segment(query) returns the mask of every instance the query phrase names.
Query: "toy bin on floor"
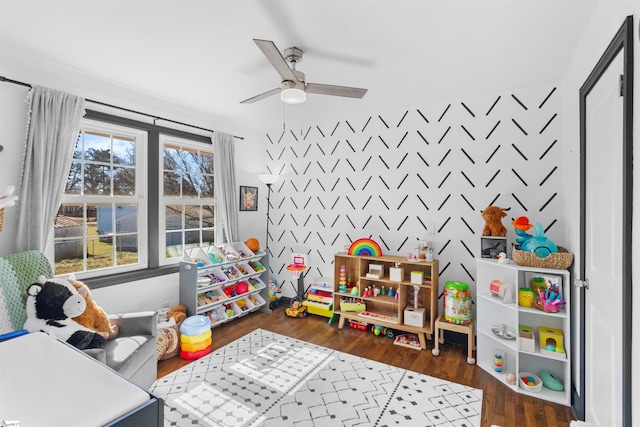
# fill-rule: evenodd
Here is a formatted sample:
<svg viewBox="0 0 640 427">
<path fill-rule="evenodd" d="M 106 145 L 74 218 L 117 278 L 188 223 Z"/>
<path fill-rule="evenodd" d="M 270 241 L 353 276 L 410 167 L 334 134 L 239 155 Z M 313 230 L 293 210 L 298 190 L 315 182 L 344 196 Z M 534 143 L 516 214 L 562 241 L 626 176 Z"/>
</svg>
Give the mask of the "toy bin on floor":
<svg viewBox="0 0 640 427">
<path fill-rule="evenodd" d="M 180 327 L 180 358 L 188 360 L 195 360 L 210 353 L 212 341 L 211 322 L 208 317 L 200 315 L 197 315 L 186 318 Z"/>
</svg>

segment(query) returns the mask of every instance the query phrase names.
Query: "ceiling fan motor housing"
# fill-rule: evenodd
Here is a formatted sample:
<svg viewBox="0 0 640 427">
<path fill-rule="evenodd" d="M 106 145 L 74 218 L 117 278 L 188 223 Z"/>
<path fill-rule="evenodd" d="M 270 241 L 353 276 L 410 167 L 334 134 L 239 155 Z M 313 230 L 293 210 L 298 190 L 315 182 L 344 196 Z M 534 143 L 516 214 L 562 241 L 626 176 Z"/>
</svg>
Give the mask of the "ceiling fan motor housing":
<svg viewBox="0 0 640 427">
<path fill-rule="evenodd" d="M 291 63 L 298 63 L 302 61 L 303 51 L 300 49 L 296 47 L 289 47 L 291 48 L 286 48 L 284 51 L 284 56 L 285 60 Z"/>
<path fill-rule="evenodd" d="M 302 72 L 297 70 L 293 70 L 294 73 L 298 81 L 296 82 L 289 80 L 282 80 L 281 85 L 282 90 L 286 89 L 295 88 L 303 90 L 305 90 L 305 74 Z"/>
</svg>

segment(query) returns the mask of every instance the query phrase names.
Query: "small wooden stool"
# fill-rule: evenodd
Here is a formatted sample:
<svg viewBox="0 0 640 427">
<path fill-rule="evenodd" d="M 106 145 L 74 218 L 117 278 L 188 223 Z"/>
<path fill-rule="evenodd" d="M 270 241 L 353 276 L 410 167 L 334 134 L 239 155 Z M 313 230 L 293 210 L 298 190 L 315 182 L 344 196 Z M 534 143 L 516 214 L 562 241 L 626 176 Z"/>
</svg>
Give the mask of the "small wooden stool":
<svg viewBox="0 0 640 427">
<path fill-rule="evenodd" d="M 439 344 L 444 344 L 444 331 L 447 330 L 467 334 L 468 338 L 468 351 L 467 364 L 475 364 L 475 359 L 473 356 L 474 343 L 473 320 L 471 320 L 467 325 L 450 323 L 443 318 L 443 313 L 441 313 L 435 323 L 435 338 L 435 347 L 432 351 L 433 356 L 440 356 Z"/>
</svg>

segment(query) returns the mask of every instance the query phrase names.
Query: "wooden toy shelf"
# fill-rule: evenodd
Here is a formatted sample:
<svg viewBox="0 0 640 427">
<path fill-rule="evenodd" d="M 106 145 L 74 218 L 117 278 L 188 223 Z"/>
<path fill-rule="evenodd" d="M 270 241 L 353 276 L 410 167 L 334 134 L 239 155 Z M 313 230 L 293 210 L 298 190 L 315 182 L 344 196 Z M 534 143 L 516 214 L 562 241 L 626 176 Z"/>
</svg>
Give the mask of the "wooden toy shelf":
<svg viewBox="0 0 640 427">
<path fill-rule="evenodd" d="M 346 320 L 353 320 L 416 334 L 419 338 L 422 349 L 426 349 L 426 339 L 430 339 L 434 333 L 434 324 L 437 317 L 438 279 L 438 261 L 408 261 L 406 257 L 394 256 L 354 256 L 343 253 L 334 255 L 334 314 L 340 316 L 338 326 L 342 330 Z M 419 326 L 405 323 L 405 307 L 413 308 L 414 285 L 411 281 L 411 272 L 420 272 L 423 279 L 419 285 L 418 304 L 425 312 L 423 325 Z M 352 298 L 362 301 L 366 304 L 366 311 L 360 312 L 340 310 L 340 300 Z M 390 288 L 399 293 L 397 297 L 385 295 L 371 296 L 363 296 L 364 290 L 370 286 L 380 288 L 384 287 L 387 292 Z M 346 281 L 352 286 L 358 285 L 358 296 L 352 295 L 350 291 L 340 292 L 341 266 L 345 267 Z M 376 269 L 382 266 L 382 274 L 381 278 L 367 277 L 367 273 L 371 270 L 370 265 Z M 397 266 L 402 270 L 401 280 L 397 280 L 398 269 L 391 278 L 390 269 Z"/>
</svg>

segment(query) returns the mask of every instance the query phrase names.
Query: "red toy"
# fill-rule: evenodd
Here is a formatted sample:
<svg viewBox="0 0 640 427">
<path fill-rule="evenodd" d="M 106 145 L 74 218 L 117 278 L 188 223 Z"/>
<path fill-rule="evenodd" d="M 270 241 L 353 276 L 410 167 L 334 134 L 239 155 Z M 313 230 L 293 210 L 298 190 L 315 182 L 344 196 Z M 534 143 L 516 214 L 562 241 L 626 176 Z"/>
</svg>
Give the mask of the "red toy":
<svg viewBox="0 0 640 427">
<path fill-rule="evenodd" d="M 235 290 L 238 295 L 248 292 L 249 288 L 247 283 L 245 282 L 240 282 L 235 286 Z"/>
</svg>

